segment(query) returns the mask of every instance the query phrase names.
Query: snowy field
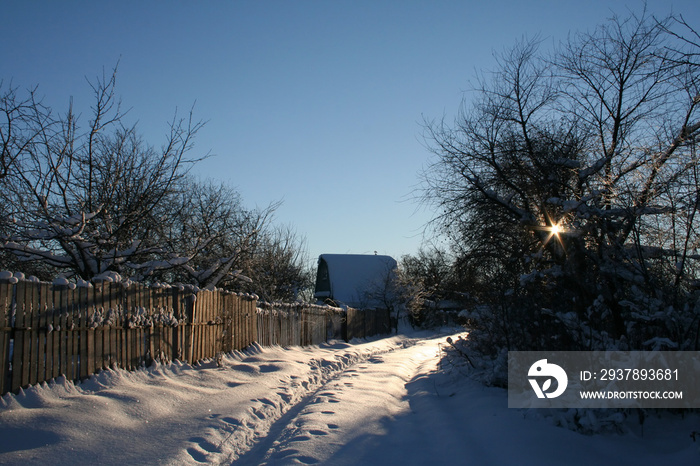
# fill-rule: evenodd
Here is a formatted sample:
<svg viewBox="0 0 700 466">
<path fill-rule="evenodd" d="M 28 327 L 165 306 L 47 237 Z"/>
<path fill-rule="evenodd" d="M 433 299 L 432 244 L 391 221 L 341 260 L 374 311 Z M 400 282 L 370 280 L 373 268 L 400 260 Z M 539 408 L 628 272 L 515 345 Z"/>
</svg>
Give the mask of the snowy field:
<svg viewBox="0 0 700 466">
<path fill-rule="evenodd" d="M 338 342 L 307 348 L 255 348 L 225 356 L 218 366 L 215 360 L 195 367 L 183 364 L 158 365 L 135 372 L 105 371 L 78 385 L 62 379 L 29 389 L 16 396 L 6 395 L 0 402 L 0 464 L 228 464 L 435 465 L 450 464 L 499 465 L 626 465 L 700 465 L 699 443 L 693 443 L 689 433 L 700 429 L 700 417 L 648 419 L 643 430 L 631 423 L 625 433 L 587 436 L 554 426 L 542 413 L 508 409 L 505 389 L 483 387 L 460 374 L 459 368 L 439 363 L 446 337 L 420 333 L 368 341 Z"/>
</svg>

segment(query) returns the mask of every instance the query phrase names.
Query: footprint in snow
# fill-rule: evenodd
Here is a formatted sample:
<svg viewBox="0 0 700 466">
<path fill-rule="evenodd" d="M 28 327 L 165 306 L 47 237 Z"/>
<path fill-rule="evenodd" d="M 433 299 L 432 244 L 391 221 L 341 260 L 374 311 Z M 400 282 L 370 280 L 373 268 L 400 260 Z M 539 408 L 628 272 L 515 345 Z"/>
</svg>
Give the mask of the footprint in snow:
<svg viewBox="0 0 700 466">
<path fill-rule="evenodd" d="M 219 452 L 219 447 L 215 445 L 209 441 L 201 437 L 193 437 L 189 441 L 195 443 L 203 450 L 210 453 Z"/>
<path fill-rule="evenodd" d="M 257 367 L 246 364 L 239 364 L 237 365 L 232 366 L 232 369 L 237 371 L 251 373 L 256 373 L 260 371 Z"/>
<path fill-rule="evenodd" d="M 221 418 L 221 421 L 228 424 L 235 425 L 241 425 L 241 421 L 235 418 L 231 417 L 223 417 L 225 418 Z"/>
<path fill-rule="evenodd" d="M 260 372 L 265 373 L 274 372 L 282 370 L 282 367 L 278 365 L 274 364 L 264 364 L 260 366 Z"/>
</svg>

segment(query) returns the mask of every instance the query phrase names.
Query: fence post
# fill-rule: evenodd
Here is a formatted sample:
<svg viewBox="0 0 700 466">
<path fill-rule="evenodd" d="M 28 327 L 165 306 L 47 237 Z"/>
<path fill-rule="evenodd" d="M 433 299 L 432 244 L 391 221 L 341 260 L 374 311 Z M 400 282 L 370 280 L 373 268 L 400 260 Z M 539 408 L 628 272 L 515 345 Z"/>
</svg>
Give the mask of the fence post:
<svg viewBox="0 0 700 466">
<path fill-rule="evenodd" d="M 12 306 L 14 285 L 8 281 L 4 280 L 0 282 L 0 394 L 4 394 L 11 389 L 9 352 L 10 342 L 12 335 L 11 321 L 12 315 Z"/>
<path fill-rule="evenodd" d="M 187 316 L 188 326 L 190 330 L 189 333 L 187 355 L 187 360 L 190 365 L 194 365 L 194 349 L 196 314 L 196 306 L 197 294 L 193 293 L 190 297 L 187 302 Z"/>
</svg>

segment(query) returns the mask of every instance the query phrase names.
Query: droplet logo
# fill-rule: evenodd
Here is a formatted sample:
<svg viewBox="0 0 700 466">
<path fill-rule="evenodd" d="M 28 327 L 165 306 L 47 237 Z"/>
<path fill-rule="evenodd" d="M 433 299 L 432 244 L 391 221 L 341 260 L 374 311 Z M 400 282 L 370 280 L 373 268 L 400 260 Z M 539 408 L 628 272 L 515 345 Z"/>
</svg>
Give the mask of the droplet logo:
<svg viewBox="0 0 700 466">
<path fill-rule="evenodd" d="M 529 381 L 538 398 L 555 398 L 561 395 L 566 389 L 568 382 L 566 371 L 556 364 L 547 363 L 547 359 L 542 359 L 535 362 L 530 368 L 528 372 Z M 556 389 L 552 392 L 548 392 L 552 387 L 552 379 L 555 379 L 557 383 Z M 542 380 L 541 386 L 538 380 Z"/>
</svg>

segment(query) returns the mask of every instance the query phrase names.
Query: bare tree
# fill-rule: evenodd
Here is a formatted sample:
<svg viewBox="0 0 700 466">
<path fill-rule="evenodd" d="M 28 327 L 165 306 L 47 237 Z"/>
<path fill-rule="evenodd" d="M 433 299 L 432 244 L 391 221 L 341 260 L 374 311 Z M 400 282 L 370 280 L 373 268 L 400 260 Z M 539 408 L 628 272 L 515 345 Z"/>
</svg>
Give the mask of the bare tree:
<svg viewBox="0 0 700 466">
<path fill-rule="evenodd" d="M 106 272 L 125 272 L 128 268 L 157 260 L 164 267 L 182 263 L 187 257 L 169 254 L 157 242 L 169 214 L 163 207 L 174 194 L 174 189 L 195 160 L 187 158 L 194 136 L 203 124 L 193 120 L 191 111 L 185 118 L 175 117 L 169 125 L 169 136 L 158 150 L 141 139 L 135 126 L 124 126 L 124 113 L 115 95 L 116 67 L 110 75 L 104 75 L 91 85 L 94 97 L 91 119 L 83 130 L 71 104 L 66 114 L 58 116 L 35 99 L 33 91 L 26 99 L 18 99 L 15 89 L 3 94 L 2 105 L 6 118 L 2 131 L 3 159 L 2 199 L 8 220 L 0 247 L 24 261 L 40 261 L 83 279 L 89 279 Z"/>
<path fill-rule="evenodd" d="M 507 347 L 605 348 L 611 338 L 639 348 L 666 334 L 668 341 L 684 340 L 682 331 L 693 317 L 679 311 L 687 308 L 690 287 L 697 278 L 697 215 L 697 142 L 700 131 L 698 68 L 688 57 L 696 57 L 688 48 L 693 41 L 677 41 L 667 30 L 672 20 L 656 21 L 643 14 L 610 20 L 593 32 L 572 36 L 549 58 L 539 53 L 537 40 L 525 40 L 500 56 L 497 70 L 480 82 L 474 106 L 464 107 L 455 125 L 431 121 L 425 126 L 436 160 L 424 175 L 424 200 L 437 207 L 435 221 L 453 242 L 460 267 L 493 283 L 490 312 L 498 312 L 501 317 L 490 319 L 489 338 L 498 333 Z"/>
</svg>

